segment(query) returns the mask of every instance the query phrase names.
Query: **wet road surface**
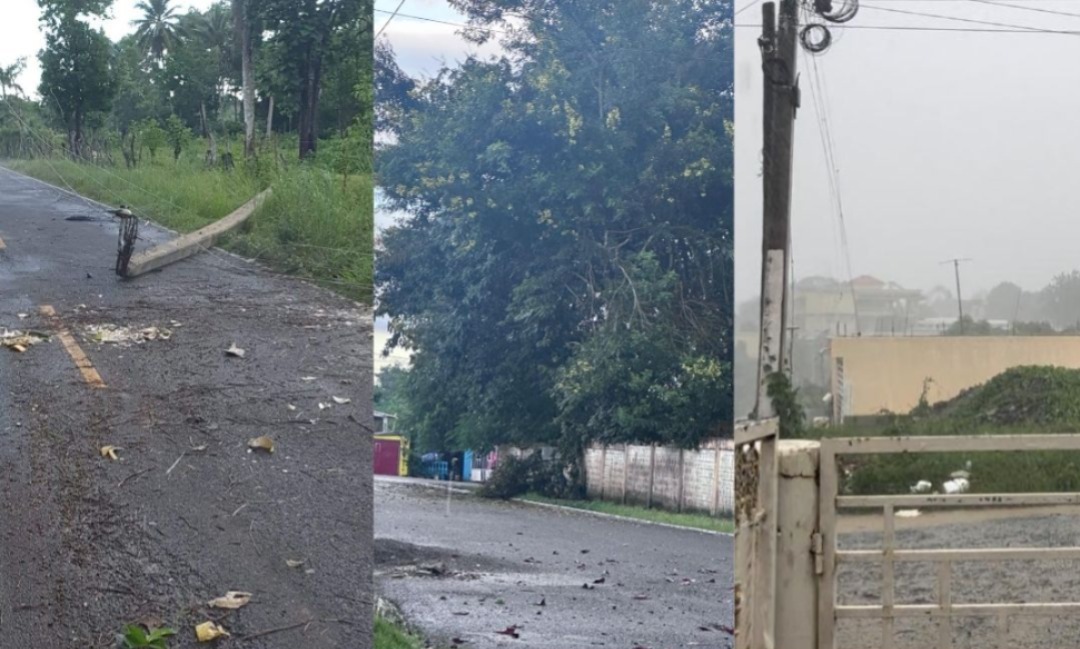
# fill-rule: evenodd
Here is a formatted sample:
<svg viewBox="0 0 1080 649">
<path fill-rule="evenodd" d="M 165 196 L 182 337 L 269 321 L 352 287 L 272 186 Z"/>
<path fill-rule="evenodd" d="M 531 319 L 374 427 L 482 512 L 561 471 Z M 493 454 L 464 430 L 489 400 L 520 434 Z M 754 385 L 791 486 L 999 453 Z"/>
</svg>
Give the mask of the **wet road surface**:
<svg viewBox="0 0 1080 649">
<path fill-rule="evenodd" d="M 215 618 L 234 635 L 215 646 L 254 649 L 359 648 L 371 645 L 371 317 L 367 308 L 306 283 L 283 277 L 220 251 L 206 252 L 140 278 L 120 281 L 114 274 L 117 224 L 99 207 L 0 168 L 0 329 L 37 330 L 55 335 L 22 353 L 0 348 L 0 647 L 96 648 L 115 647 L 115 634 L 126 623 L 141 621 L 170 625 L 181 632 L 169 647 L 196 647 L 193 624 Z M 171 338 L 127 345 L 94 342 L 86 328 L 102 324 L 169 329 Z M 252 603 L 234 612 L 209 609 L 206 602 L 231 590 L 252 592 Z M 173 235 L 143 224 L 138 250 Z M 249 451 L 248 439 L 267 434 L 277 445 L 273 454 Z M 76 354 L 54 334 L 63 329 L 87 358 L 80 370 Z M 100 456 L 102 445 L 120 446 L 118 462 Z M 85 378 L 89 364 L 106 386 L 94 389 Z M 242 359 L 223 354 L 233 342 L 247 352 Z M 56 317 L 41 314 L 50 305 Z"/>
<path fill-rule="evenodd" d="M 448 516 L 445 491 L 375 478 L 376 583 L 379 593 L 393 603 L 438 646 L 486 647 L 613 647 L 625 649 L 730 648 L 732 638 L 723 628 L 732 624 L 732 537 L 610 519 L 518 503 L 483 500 L 470 494 L 453 493 Z M 519 638 L 497 633 L 512 628 Z"/>
</svg>

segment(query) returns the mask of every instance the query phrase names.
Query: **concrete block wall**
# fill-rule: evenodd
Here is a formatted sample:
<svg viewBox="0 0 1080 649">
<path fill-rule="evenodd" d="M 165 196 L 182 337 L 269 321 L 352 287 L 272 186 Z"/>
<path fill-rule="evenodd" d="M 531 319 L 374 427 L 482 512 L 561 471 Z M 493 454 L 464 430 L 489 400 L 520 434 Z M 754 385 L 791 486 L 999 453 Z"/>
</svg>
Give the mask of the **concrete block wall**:
<svg viewBox="0 0 1080 649">
<path fill-rule="evenodd" d="M 712 440 L 693 450 L 681 450 L 675 447 L 632 445 L 597 445 L 587 450 L 585 461 L 587 492 L 591 498 L 657 507 L 674 511 L 694 511 L 726 516 L 731 515 L 734 509 L 734 452 L 731 440 Z"/>
</svg>

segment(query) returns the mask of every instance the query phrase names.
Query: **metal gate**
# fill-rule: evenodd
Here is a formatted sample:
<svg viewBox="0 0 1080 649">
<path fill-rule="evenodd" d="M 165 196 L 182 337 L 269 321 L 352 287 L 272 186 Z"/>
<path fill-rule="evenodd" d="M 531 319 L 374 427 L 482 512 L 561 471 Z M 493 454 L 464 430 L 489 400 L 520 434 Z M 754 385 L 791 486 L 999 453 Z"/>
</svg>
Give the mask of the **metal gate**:
<svg viewBox="0 0 1080 649">
<path fill-rule="evenodd" d="M 735 469 L 736 473 L 735 514 L 736 524 L 735 547 L 735 649 L 775 649 L 775 617 L 773 604 L 776 585 L 776 564 L 778 493 L 777 453 L 778 435 L 778 420 L 771 419 L 738 423 L 735 428 Z"/>
<path fill-rule="evenodd" d="M 1055 451 L 1080 451 L 1080 435 L 1025 435 L 1021 436 L 910 437 L 842 438 L 821 440 L 820 449 L 819 533 L 820 561 L 818 649 L 835 649 L 836 621 L 847 618 L 876 619 L 882 622 L 882 649 L 894 647 L 893 622 L 898 618 L 936 618 L 939 633 L 934 647 L 951 648 L 953 618 L 977 616 L 996 618 L 1000 630 L 1005 631 L 1013 616 L 1044 616 L 1080 613 L 1080 602 L 1002 603 L 971 604 L 953 601 L 951 594 L 952 565 L 956 562 L 1022 560 L 1080 560 L 1080 547 L 949 549 L 897 549 L 895 541 L 895 509 L 907 507 L 940 508 L 1021 507 L 1080 504 L 1080 493 L 909 495 L 850 496 L 840 494 L 839 456 L 900 453 Z M 837 597 L 837 566 L 849 562 L 880 562 L 883 585 L 881 603 L 877 605 L 839 605 Z M 838 550 L 837 545 L 837 520 L 840 509 L 879 509 L 883 515 L 883 542 L 880 550 Z M 930 562 L 937 565 L 937 604 L 895 604 L 895 565 L 902 562 Z"/>
</svg>

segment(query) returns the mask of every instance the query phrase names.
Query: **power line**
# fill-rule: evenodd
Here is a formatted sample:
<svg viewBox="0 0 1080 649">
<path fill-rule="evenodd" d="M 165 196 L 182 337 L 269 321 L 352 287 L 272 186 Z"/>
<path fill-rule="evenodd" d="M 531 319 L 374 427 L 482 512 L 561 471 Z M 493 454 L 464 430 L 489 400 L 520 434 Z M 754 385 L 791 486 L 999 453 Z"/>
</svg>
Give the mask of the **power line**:
<svg viewBox="0 0 1080 649">
<path fill-rule="evenodd" d="M 956 33 L 991 34 L 1005 34 L 1012 35 L 1016 34 L 1035 35 L 1063 35 L 1076 36 L 1080 35 L 1080 30 L 1047 30 L 1036 28 L 1019 27 L 1014 29 L 1000 28 L 996 29 L 984 28 L 932 27 L 885 25 L 858 25 L 844 24 L 842 25 L 830 25 L 829 30 L 846 30 L 890 31 Z M 738 23 L 733 26 L 739 28 L 761 28 L 761 23 Z"/>
<path fill-rule="evenodd" d="M 992 0 L 966 0 L 968 1 L 997 7 L 1008 8 L 1055 15 L 1080 18 L 1080 13 L 1068 12 L 1038 7 L 1026 6 Z"/>
<path fill-rule="evenodd" d="M 953 16 L 885 7 L 864 4 L 860 4 L 861 8 L 878 11 L 921 17 L 934 18 L 966 23 L 983 25 L 1000 28 L 1006 28 L 1044 33 L 1077 35 L 1077 31 L 1067 31 L 1046 29 L 1021 25 Z"/>
<path fill-rule="evenodd" d="M 401 13 L 399 12 L 395 15 L 405 18 L 446 25 L 467 29 L 487 32 L 491 33 L 506 34 L 507 32 L 495 29 L 479 27 L 466 24 L 423 16 Z M 374 9 L 375 12 L 386 14 L 395 14 L 388 10 L 378 9 Z"/>
<path fill-rule="evenodd" d="M 375 35 L 374 40 L 377 40 L 398 14 L 398 13 L 404 4 L 406 0 L 401 0 L 393 12 L 391 12 L 389 17 L 384 24 L 383 24 Z"/>
<path fill-rule="evenodd" d="M 734 13 L 734 16 L 737 16 L 742 13 L 746 10 L 758 4 L 762 0 L 751 0 L 751 1 L 739 9 Z"/>
</svg>

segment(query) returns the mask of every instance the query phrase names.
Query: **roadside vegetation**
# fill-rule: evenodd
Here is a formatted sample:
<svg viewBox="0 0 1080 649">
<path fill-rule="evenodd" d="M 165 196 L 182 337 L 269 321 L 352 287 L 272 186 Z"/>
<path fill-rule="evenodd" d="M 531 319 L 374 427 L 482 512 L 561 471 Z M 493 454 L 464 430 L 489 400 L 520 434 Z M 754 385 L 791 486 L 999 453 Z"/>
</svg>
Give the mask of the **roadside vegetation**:
<svg viewBox="0 0 1080 649">
<path fill-rule="evenodd" d="M 0 67 L 0 160 L 10 168 L 114 206 L 127 205 L 138 215 L 184 233 L 222 218 L 268 186 L 273 194 L 242 230 L 227 238 L 222 245 L 238 254 L 264 262 L 278 272 L 308 278 L 355 299 L 371 302 L 373 229 L 371 1 L 331 0 L 309 13 L 290 0 L 220 0 L 205 11 L 189 9 L 182 14 L 175 1 L 158 0 L 140 5 L 144 15 L 133 23 L 131 33 L 114 43 L 88 21 L 103 16 L 113 1 L 39 0 L 48 45 L 39 55 L 43 75 L 37 89 L 19 86 L 25 60 Z"/>
<path fill-rule="evenodd" d="M 792 437 L 914 436 L 1075 433 L 1080 430 L 1080 370 L 1043 366 L 1015 367 L 943 403 L 931 405 L 924 400 L 907 414 L 887 414 L 839 426 L 812 430 L 789 425 L 787 431 L 799 431 Z M 843 486 L 846 492 L 856 494 L 891 494 L 908 493 L 919 480 L 928 480 L 937 488 L 955 472 L 963 470 L 970 474 L 970 489 L 972 493 L 1067 492 L 1080 491 L 1080 452 L 1031 451 L 1022 453 L 894 454 L 841 459 L 850 473 Z"/>
<path fill-rule="evenodd" d="M 705 514 L 691 513 L 679 513 L 631 505 L 625 505 L 594 500 L 574 500 L 550 498 L 537 493 L 528 493 L 521 497 L 521 500 L 546 504 L 555 504 L 576 509 L 613 515 L 645 521 L 718 532 L 729 533 L 734 532 L 734 524 L 731 519 L 717 518 Z"/>
<path fill-rule="evenodd" d="M 374 649 L 422 649 L 426 646 L 421 639 L 408 632 L 405 628 L 381 616 L 376 616 L 374 630 Z"/>
</svg>

